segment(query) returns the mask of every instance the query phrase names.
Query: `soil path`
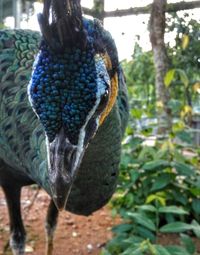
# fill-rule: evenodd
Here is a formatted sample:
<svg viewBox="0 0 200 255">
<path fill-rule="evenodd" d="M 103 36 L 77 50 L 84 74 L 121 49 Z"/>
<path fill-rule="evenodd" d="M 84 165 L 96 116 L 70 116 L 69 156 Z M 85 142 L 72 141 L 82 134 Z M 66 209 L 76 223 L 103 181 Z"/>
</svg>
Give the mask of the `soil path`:
<svg viewBox="0 0 200 255">
<path fill-rule="evenodd" d="M 111 229 L 113 225 L 119 223 L 120 219 L 113 219 L 108 208 L 104 208 L 88 217 L 77 216 L 66 212 L 60 213 L 58 225 L 55 235 L 54 248 L 54 255 L 84 255 L 88 254 L 95 255 L 99 254 L 106 241 L 112 237 Z M 26 254 L 37 255 L 44 255 L 45 247 L 45 241 L 44 222 L 49 201 L 49 197 L 44 191 L 40 190 L 32 207 L 28 209 L 27 208 L 30 204 L 30 202 L 36 191 L 35 189 L 24 187 L 22 194 L 22 208 L 25 226 L 27 233 L 27 250 Z M 2 191 L 0 188 L 0 254 L 6 255 L 11 254 L 9 250 L 6 254 L 3 250 L 9 236 L 9 224 L 5 199 Z"/>
</svg>

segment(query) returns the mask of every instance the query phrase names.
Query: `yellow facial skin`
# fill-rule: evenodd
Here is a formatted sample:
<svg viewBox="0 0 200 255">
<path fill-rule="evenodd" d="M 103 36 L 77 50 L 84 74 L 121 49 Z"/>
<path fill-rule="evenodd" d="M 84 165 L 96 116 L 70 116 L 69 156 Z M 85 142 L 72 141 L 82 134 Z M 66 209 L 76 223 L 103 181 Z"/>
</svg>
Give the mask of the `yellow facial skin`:
<svg viewBox="0 0 200 255">
<path fill-rule="evenodd" d="M 107 117 L 111 110 L 116 100 L 118 92 L 118 77 L 117 73 L 115 73 L 111 81 L 110 96 L 106 109 L 103 112 L 100 118 L 100 126 L 104 121 L 106 117 Z M 106 53 L 104 57 L 104 60 L 107 70 L 111 70 L 112 68 L 112 64 L 109 55 Z"/>
</svg>

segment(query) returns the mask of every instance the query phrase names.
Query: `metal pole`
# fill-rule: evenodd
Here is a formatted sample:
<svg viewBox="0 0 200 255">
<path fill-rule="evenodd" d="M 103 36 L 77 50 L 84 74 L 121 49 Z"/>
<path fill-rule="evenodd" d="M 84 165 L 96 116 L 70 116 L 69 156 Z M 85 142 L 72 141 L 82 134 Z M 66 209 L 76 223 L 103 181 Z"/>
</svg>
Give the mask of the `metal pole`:
<svg viewBox="0 0 200 255">
<path fill-rule="evenodd" d="M 21 17 L 22 13 L 22 5 L 21 0 L 13 0 L 13 11 L 15 22 L 15 23 L 14 27 L 16 28 L 20 28 Z"/>
</svg>

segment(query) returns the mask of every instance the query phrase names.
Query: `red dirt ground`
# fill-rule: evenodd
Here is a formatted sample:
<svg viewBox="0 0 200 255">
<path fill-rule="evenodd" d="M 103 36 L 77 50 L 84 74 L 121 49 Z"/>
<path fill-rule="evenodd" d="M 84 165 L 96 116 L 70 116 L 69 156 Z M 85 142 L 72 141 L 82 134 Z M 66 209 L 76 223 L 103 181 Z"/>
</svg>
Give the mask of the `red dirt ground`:
<svg viewBox="0 0 200 255">
<path fill-rule="evenodd" d="M 85 255 L 89 254 L 94 255 L 99 255 L 102 248 L 105 244 L 112 236 L 111 227 L 120 223 L 120 218 L 112 218 L 108 207 L 103 208 L 89 217 L 76 216 L 67 212 L 64 212 L 60 214 L 54 242 L 54 255 Z M 27 233 L 27 249 L 26 254 L 35 255 L 45 255 L 45 239 L 44 224 L 47 208 L 49 201 L 49 197 L 44 191 L 40 190 L 33 205 L 30 208 L 30 202 L 36 193 L 38 191 L 31 188 L 24 187 L 22 194 L 22 208 L 24 221 Z M 3 251 L 9 236 L 9 224 L 6 204 L 2 190 L 0 189 L 0 255 L 11 255 L 11 250 Z M 158 243 L 166 245 L 179 244 L 179 239 L 177 235 L 163 235 L 159 237 Z M 198 254 L 200 255 L 200 241 L 196 239 Z"/>
<path fill-rule="evenodd" d="M 55 232 L 54 249 L 54 255 L 84 255 L 88 254 L 95 255 L 99 254 L 101 249 L 105 244 L 106 241 L 112 237 L 111 228 L 115 224 L 119 223 L 119 219 L 113 219 L 110 214 L 108 208 L 104 208 L 89 217 L 76 216 L 67 212 L 60 213 L 59 220 L 56 233 Z M 31 199 L 36 191 L 28 187 L 23 188 L 22 197 L 22 208 L 25 226 L 27 233 L 27 250 L 27 254 L 36 255 L 44 255 L 45 247 L 45 239 L 44 224 L 49 198 L 47 194 L 44 191 L 40 190 L 32 207 L 27 210 L 27 205 L 29 205 Z M 9 223 L 7 213 L 7 208 L 2 190 L 0 188 L 0 254 L 4 255 L 11 254 L 9 250 L 6 254 L 3 250 L 9 236 Z"/>
</svg>

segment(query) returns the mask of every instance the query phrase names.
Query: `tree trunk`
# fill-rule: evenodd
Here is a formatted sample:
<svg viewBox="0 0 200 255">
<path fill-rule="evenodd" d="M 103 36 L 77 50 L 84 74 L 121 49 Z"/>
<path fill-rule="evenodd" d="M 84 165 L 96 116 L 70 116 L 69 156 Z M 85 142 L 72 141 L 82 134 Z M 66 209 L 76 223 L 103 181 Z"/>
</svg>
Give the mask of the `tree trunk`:
<svg viewBox="0 0 200 255">
<path fill-rule="evenodd" d="M 168 106 L 169 98 L 170 100 L 169 92 L 164 83 L 164 77 L 167 72 L 168 68 L 168 58 L 167 54 L 164 40 L 165 28 L 165 9 L 166 11 L 167 0 L 154 0 L 152 6 L 150 21 L 150 37 L 154 58 L 154 63 L 156 71 L 156 99 L 160 106 L 160 111 L 159 109 L 157 113 L 158 123 L 158 128 L 159 126 L 158 132 L 159 134 L 163 133 L 164 134 L 171 130 L 172 123 L 171 116 L 171 111 Z"/>
<path fill-rule="evenodd" d="M 22 13 L 22 4 L 21 0 L 13 0 L 13 10 L 15 22 L 15 28 L 20 28 L 21 19 Z"/>
<path fill-rule="evenodd" d="M 93 10 L 95 14 L 95 15 L 94 17 L 102 21 L 103 24 L 104 16 L 104 0 L 94 0 L 94 5 Z"/>
</svg>

